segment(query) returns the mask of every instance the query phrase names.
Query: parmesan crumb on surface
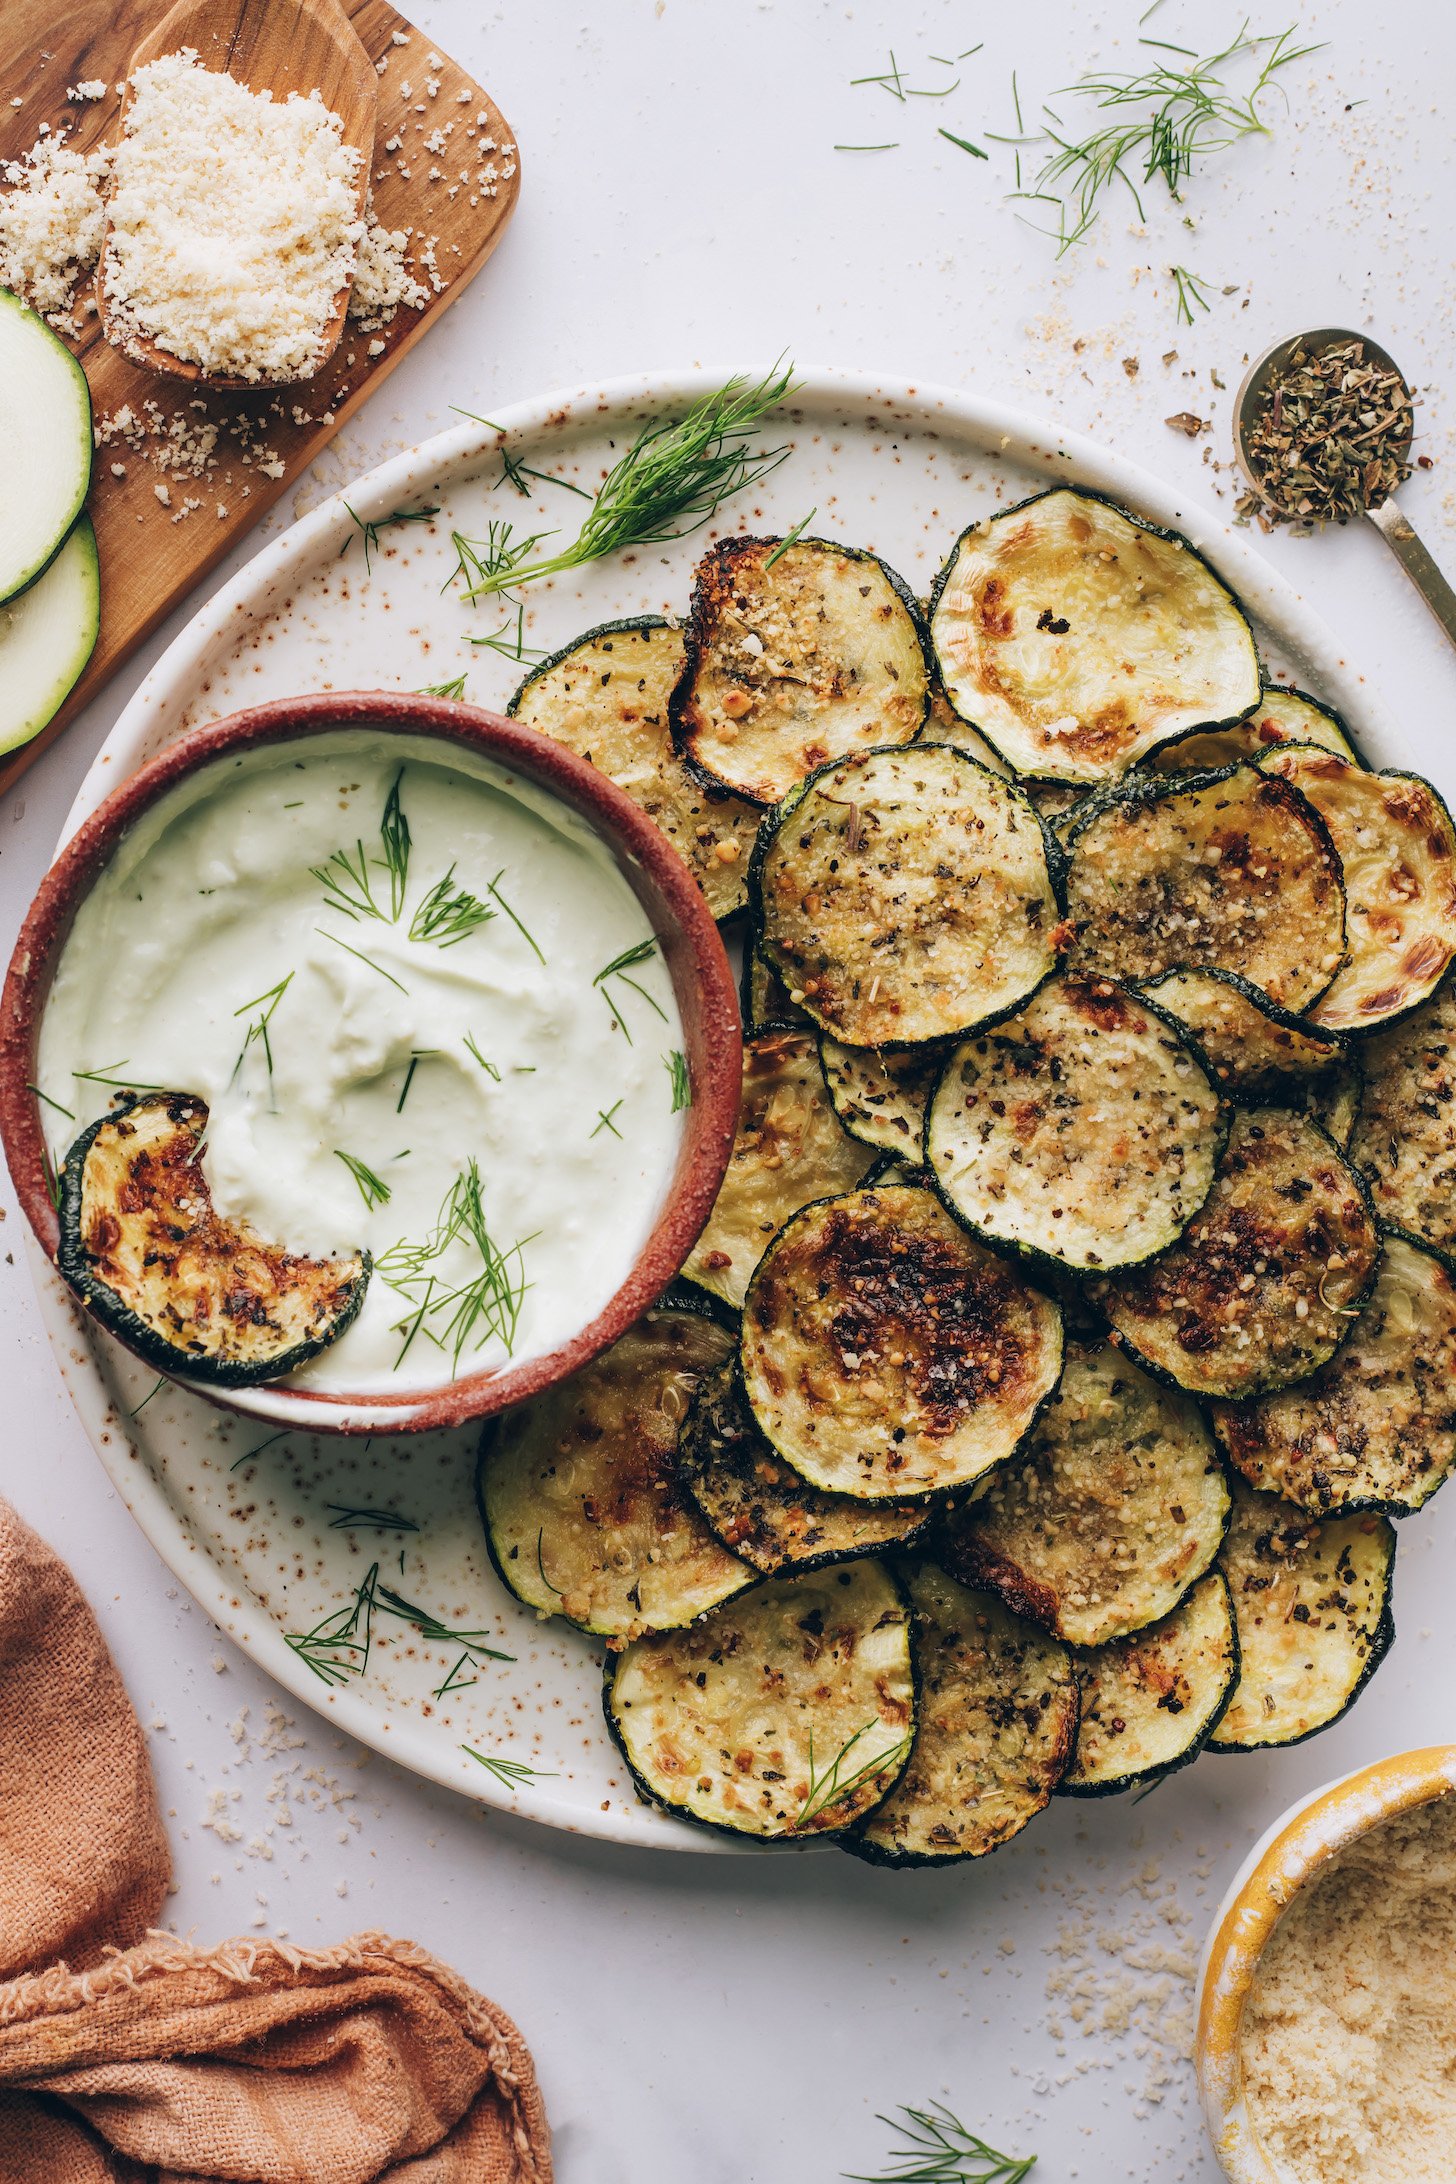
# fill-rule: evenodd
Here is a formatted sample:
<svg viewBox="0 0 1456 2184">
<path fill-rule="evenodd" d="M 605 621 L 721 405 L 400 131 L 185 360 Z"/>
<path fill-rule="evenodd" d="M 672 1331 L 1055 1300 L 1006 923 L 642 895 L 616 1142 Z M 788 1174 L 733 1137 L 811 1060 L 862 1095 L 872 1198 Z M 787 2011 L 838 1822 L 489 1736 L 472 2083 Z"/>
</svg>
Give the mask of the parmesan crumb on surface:
<svg viewBox="0 0 1456 2184">
<path fill-rule="evenodd" d="M 78 83 L 68 89 L 66 95 L 69 102 L 88 102 L 100 100 L 108 95 L 109 85 L 104 79 L 90 79 Z"/>
<path fill-rule="evenodd" d="M 35 310 L 52 318 L 67 314 L 77 283 L 95 266 L 103 233 L 103 188 L 110 157 L 103 149 L 85 155 L 65 149 L 63 141 L 44 130 L 24 158 L 0 164 L 0 179 L 6 186 L 0 194 L 0 284 L 16 293 Z"/>
<path fill-rule="evenodd" d="M 429 302 L 429 291 L 411 273 L 406 259 L 412 232 L 406 229 L 386 230 L 370 211 L 359 246 L 348 316 L 369 333 L 389 324 L 400 307 L 422 309 Z"/>
</svg>

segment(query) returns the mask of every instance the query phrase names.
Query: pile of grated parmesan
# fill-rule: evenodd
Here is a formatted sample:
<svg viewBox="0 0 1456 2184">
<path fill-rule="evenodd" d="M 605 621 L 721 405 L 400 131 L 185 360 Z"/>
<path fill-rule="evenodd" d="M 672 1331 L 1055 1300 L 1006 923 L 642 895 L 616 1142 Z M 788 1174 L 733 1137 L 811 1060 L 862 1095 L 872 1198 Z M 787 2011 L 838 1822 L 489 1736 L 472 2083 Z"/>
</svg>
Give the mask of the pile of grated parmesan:
<svg viewBox="0 0 1456 2184">
<path fill-rule="evenodd" d="M 0 195 L 0 284 L 17 294 L 33 309 L 48 316 L 65 316 L 78 281 L 94 267 L 101 246 L 103 223 L 103 187 L 111 156 L 103 148 L 86 155 L 65 149 L 61 138 L 44 132 L 22 160 L 0 164 L 0 177 L 8 187 Z"/>
</svg>

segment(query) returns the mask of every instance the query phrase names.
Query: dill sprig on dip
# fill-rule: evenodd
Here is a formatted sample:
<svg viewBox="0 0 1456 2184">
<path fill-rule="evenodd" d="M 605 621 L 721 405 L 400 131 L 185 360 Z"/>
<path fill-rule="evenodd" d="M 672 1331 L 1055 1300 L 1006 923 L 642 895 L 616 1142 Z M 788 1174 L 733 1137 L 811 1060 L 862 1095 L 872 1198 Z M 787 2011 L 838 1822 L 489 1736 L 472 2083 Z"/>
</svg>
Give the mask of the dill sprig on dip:
<svg viewBox="0 0 1456 2184">
<path fill-rule="evenodd" d="M 631 970 L 644 964 L 652 958 L 657 945 L 655 940 L 649 938 L 623 951 L 596 974 L 592 985 L 601 991 L 614 1020 L 630 1044 L 634 1043 L 630 1029 L 611 991 L 610 982 L 615 979 L 629 987 L 648 1003 L 664 1022 L 668 1021 L 667 1013 L 653 995 L 629 974 Z"/>
<path fill-rule="evenodd" d="M 397 1370 L 419 1333 L 450 1354 L 456 1369 L 468 1346 L 477 1349 L 494 1336 L 511 1356 L 518 1322 L 530 1284 L 524 1270 L 524 1252 L 533 1235 L 504 1248 L 497 1244 L 488 1226 L 478 1162 L 473 1158 L 447 1191 L 434 1229 L 421 1241 L 402 1239 L 376 1258 L 376 1274 L 415 1308 L 393 1327 L 404 1339 L 395 1363 Z M 479 1263 L 467 1278 L 453 1282 L 446 1280 L 441 1263 L 454 1245 L 465 1246 Z"/>
<path fill-rule="evenodd" d="M 453 946 L 496 916 L 496 911 L 465 890 L 454 886 L 455 865 L 453 863 L 443 878 L 435 883 L 416 909 L 409 928 L 410 940 L 446 947 Z"/>
<path fill-rule="evenodd" d="M 233 1012 L 235 1019 L 247 1015 L 252 1017 L 232 1073 L 232 1081 L 236 1080 L 253 1045 L 261 1044 L 264 1053 L 267 1075 L 271 1086 L 274 1072 L 274 1065 L 269 1026 L 295 975 L 291 971 L 271 988 L 242 1005 Z"/>
<path fill-rule="evenodd" d="M 334 1157 L 343 1164 L 355 1181 L 367 1211 L 382 1205 L 388 1203 L 392 1195 L 391 1187 L 369 1168 L 363 1160 L 347 1152 L 335 1149 Z"/>
<path fill-rule="evenodd" d="M 400 794 L 404 770 L 401 765 L 387 795 L 380 823 L 381 856 L 370 858 L 360 837 L 353 852 L 335 851 L 324 866 L 310 868 L 310 874 L 325 890 L 325 907 L 358 923 L 367 920 L 397 923 L 403 911 L 407 890 L 412 837 Z M 388 907 L 379 899 L 372 877 L 373 872 L 383 873 L 388 889 Z"/>
<path fill-rule="evenodd" d="M 899 2111 L 904 2121 L 881 2115 L 876 2119 L 906 2142 L 889 2156 L 893 2166 L 873 2175 L 850 2172 L 851 2184 L 1023 2184 L 1036 2164 L 1036 2157 L 1013 2157 L 999 2152 L 970 2130 L 942 2103 L 932 2102 L 925 2111 L 906 2106 Z"/>
<path fill-rule="evenodd" d="M 688 1108 L 692 1103 L 691 1081 L 686 1056 L 681 1050 L 673 1050 L 661 1058 L 668 1073 L 671 1087 L 671 1112 L 675 1114 Z"/>
</svg>

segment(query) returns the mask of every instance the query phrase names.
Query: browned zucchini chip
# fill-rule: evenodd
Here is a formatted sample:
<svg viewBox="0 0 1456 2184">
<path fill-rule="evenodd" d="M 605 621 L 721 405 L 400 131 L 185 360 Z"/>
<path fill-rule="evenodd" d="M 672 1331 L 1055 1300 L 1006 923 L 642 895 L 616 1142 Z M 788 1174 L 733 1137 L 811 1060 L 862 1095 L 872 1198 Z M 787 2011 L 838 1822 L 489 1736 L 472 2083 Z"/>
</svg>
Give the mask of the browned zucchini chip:
<svg viewBox="0 0 1456 2184">
<path fill-rule="evenodd" d="M 1272 747 L 1287 742 L 1316 744 L 1356 763 L 1361 763 L 1340 717 L 1333 710 L 1306 693 L 1273 684 L 1265 688 L 1253 713 L 1231 727 L 1184 737 L 1151 753 L 1146 764 L 1159 773 L 1218 768 L 1265 753 Z"/>
<path fill-rule="evenodd" d="M 899 1586 L 880 1562 L 863 1562 L 767 1581 L 683 1631 L 639 1639 L 608 1664 L 604 1697 L 607 1722 L 644 1797 L 683 1818 L 736 1834 L 790 1840 L 839 1833 L 877 1804 L 903 1770 L 913 1742 L 916 1713 L 908 1605 Z"/>
<path fill-rule="evenodd" d="M 741 1104 L 735 1142 L 725 1179 L 707 1224 L 683 1269 L 686 1278 L 738 1310 L 751 1276 L 769 1240 L 792 1214 L 811 1200 L 855 1186 L 872 1163 L 872 1152 L 843 1132 L 830 1103 L 812 1033 L 783 1028 L 760 1033 L 745 1042 Z"/>
<path fill-rule="evenodd" d="M 740 1005 L 745 1033 L 751 1034 L 792 1024 L 810 1024 L 811 1020 L 803 1009 L 792 1001 L 781 979 L 763 960 L 752 945 L 745 945 L 740 990 Z"/>
<path fill-rule="evenodd" d="M 142 1098 L 125 1097 L 78 1138 L 60 1170 L 58 1266 L 64 1278 L 110 1333 L 162 1372 L 217 1386 L 238 1387 L 284 1379 L 336 1341 L 357 1316 L 370 1278 L 371 1260 L 365 1251 L 323 1261 L 296 1256 L 215 1212 L 201 1158 L 209 1108 L 189 1094 L 165 1092 Z"/>
<path fill-rule="evenodd" d="M 1407 1014 L 1430 996 L 1456 956 L 1456 828 L 1442 799 L 1424 778 L 1404 773 L 1370 773 L 1332 753 L 1301 744 L 1278 749 L 1259 761 L 1262 772 L 1293 782 L 1320 812 L 1342 862 L 1347 902 L 1348 960 L 1312 1012 L 1319 1024 L 1338 1031 L 1361 1031 Z"/>
<path fill-rule="evenodd" d="M 848 1047 L 824 1034 L 820 1040 L 820 1059 L 828 1092 L 842 1126 L 855 1138 L 878 1150 L 919 1163 L 928 1102 L 949 1050 L 939 1042 L 904 1050 Z"/>
<path fill-rule="evenodd" d="M 1134 1264 L 1154 1256 L 1178 1236 L 1207 1197 L 1223 1141 L 1220 1101 L 1197 1058 L 1166 1015 L 1106 979 L 1057 978 L 1047 983 L 1017 1015 L 955 1047 L 933 1098 L 925 1141 L 927 1163 L 950 1210 L 980 1235 L 1028 1257 L 1086 1270 Z"/>
<path fill-rule="evenodd" d="M 1194 1760 L 1228 1707 L 1239 1673 L 1238 1641 L 1230 1594 L 1223 1574 L 1217 1569 L 1207 1572 L 1169 1614 L 1145 1630 L 1078 1656 L 1074 1663 L 1082 1702 L 1076 1751 L 1059 1787 L 1062 1794 L 1089 1797 L 1116 1794 L 1173 1772 Z"/>
<path fill-rule="evenodd" d="M 1187 1027 L 1220 1088 L 1244 1104 L 1296 1105 L 1313 1116 L 1343 1150 L 1348 1146 L 1359 1106 L 1362 1076 L 1358 1054 L 1336 1034 L 1280 1008 L 1247 979 L 1227 970 L 1171 971 L 1144 988 L 1148 997 Z"/>
<path fill-rule="evenodd" d="M 1456 1280 L 1440 1259 L 1400 1236 L 1387 1236 L 1375 1287 L 1342 1349 L 1311 1378 L 1298 1386 L 1245 1405 L 1215 1407 L 1214 1427 L 1235 1465 L 1250 1484 L 1317 1514 L 1374 1508 L 1398 1516 L 1415 1512 L 1444 1483 L 1456 1461 Z"/>
<path fill-rule="evenodd" d="M 1335 1352 L 1367 1295 L 1379 1260 L 1379 1240 L 1362 1181 L 1328 1136 L 1307 1116 L 1263 1107 L 1237 1116 L 1210 1197 L 1181 1240 L 1158 1260 L 1094 1285 L 1094 1294 L 1123 1341 L 1150 1370 L 1195 1394 L 1237 1400 L 1303 1380 Z"/>
<path fill-rule="evenodd" d="M 1075 1646 L 1098 1646 L 1143 1628 L 1165 1615 L 1214 1560 L 1228 1521 L 1229 1495 L 1212 1436 L 1196 1405 L 1156 1384 L 1109 1343 L 1069 1344 L 1061 1385 L 1034 1432 L 1028 1450 L 991 1479 L 980 1498 L 947 1520 L 945 1554 L 965 1581 L 991 1587 L 1014 1609 Z"/>
<path fill-rule="evenodd" d="M 1074 823 L 1069 839 L 1068 916 L 1073 935 L 1068 968 L 1142 984 L 1178 967 L 1238 970 L 1286 1010 L 1305 1010 L 1329 985 L 1344 958 L 1344 894 L 1338 856 L 1320 817 L 1299 790 L 1242 764 L 1221 775 L 1137 780 L 1108 793 Z"/>
<path fill-rule="evenodd" d="M 1058 487 L 975 524 L 961 535 L 934 589 L 930 629 L 939 672 L 955 709 L 978 728 L 1019 774 L 1084 784 L 1118 777 L 1155 745 L 1194 728 L 1237 721 L 1259 701 L 1260 673 L 1252 631 L 1237 600 L 1185 538 L 1138 522 L 1112 503 L 1086 492 Z"/>
<path fill-rule="evenodd" d="M 992 1594 L 968 1590 L 936 1566 L 923 1564 L 904 1573 L 914 1613 L 913 1644 L 919 1680 L 918 1723 L 908 1766 L 885 1800 L 839 1846 L 873 1863 L 894 1866 L 936 1865 L 986 1855 L 1017 1834 L 1046 1805 L 1068 1762 L 1077 1732 L 1078 1696 L 1071 1661 L 1064 1647 L 1010 1613 Z"/>
<path fill-rule="evenodd" d="M 1233 1601 L 1240 1649 L 1240 1675 L 1230 1704 L 1207 1741 L 1210 1751 L 1250 1751 L 1293 1745 L 1329 1726 L 1353 1704 L 1395 1636 L 1390 1601 L 1395 1549 L 1395 1532 L 1386 1517 L 1371 1513 L 1318 1520 L 1277 1498 L 1235 1483 L 1233 1519 L 1220 1559 Z"/>
<path fill-rule="evenodd" d="M 1059 912 L 1040 823 L 1020 791 L 947 744 L 922 744 L 908 750 L 879 751 L 822 770 L 762 828 L 749 875 L 760 950 L 817 1023 L 846 1045 L 866 1047 L 927 1042 L 988 1022 L 1020 1005 L 1055 967 Z"/>
<path fill-rule="evenodd" d="M 1350 1157 L 1366 1176 L 1379 1217 L 1443 1252 L 1456 1254 L 1456 982 L 1448 980 L 1433 998 L 1405 1020 L 1361 1043 L 1364 1083 L 1359 1115 L 1351 1138 Z"/>
<path fill-rule="evenodd" d="M 1349 1047 L 1339 1065 L 1325 1076 L 1309 1079 L 1303 1085 L 1301 1098 L 1296 1098 L 1291 1104 L 1301 1105 L 1306 1113 L 1324 1129 L 1342 1151 L 1349 1150 L 1362 1102 L 1364 1078 L 1363 1055 L 1359 1048 Z"/>
<path fill-rule="evenodd" d="M 1014 1452 L 1058 1380 L 1063 1337 L 1059 1309 L 953 1222 L 932 1194 L 913 1185 L 861 1190 L 807 1207 L 785 1227 L 761 1261 L 745 1301 L 742 1342 L 743 1383 L 758 1423 L 783 1458 L 813 1486 L 871 1500 L 918 1499 L 969 1485 Z"/>
<path fill-rule="evenodd" d="M 677 746 L 712 780 L 762 806 L 777 803 L 805 776 L 826 762 L 870 747 L 908 743 L 921 732 L 929 707 L 928 647 L 916 607 L 902 580 L 873 554 L 821 540 L 735 537 L 711 547 L 698 566 L 686 637 L 686 663 L 672 705 Z"/>
</svg>

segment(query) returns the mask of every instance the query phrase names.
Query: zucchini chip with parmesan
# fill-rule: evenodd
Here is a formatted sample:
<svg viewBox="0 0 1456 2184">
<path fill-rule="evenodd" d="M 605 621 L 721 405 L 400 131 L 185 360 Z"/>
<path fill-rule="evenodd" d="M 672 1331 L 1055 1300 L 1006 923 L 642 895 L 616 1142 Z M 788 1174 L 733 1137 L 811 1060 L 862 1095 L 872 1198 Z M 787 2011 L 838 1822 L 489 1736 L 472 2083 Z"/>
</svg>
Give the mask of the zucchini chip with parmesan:
<svg viewBox="0 0 1456 2184">
<path fill-rule="evenodd" d="M 1345 1150 L 1351 1137 L 1359 1105 L 1362 1077 L 1359 1056 L 1336 1034 L 1282 1008 L 1236 972 L 1214 969 L 1172 971 L 1143 988 L 1146 995 L 1188 1029 L 1220 1089 L 1241 1103 L 1297 1106 L 1309 1113 Z"/>
<path fill-rule="evenodd" d="M 1406 1019 L 1360 1044 L 1365 1084 L 1350 1145 L 1351 1158 L 1367 1179 L 1379 1218 L 1445 1254 L 1456 1256 L 1456 981 L 1447 981 L 1432 999 Z"/>
<path fill-rule="evenodd" d="M 766 1581 L 686 1630 L 638 1639 L 607 1664 L 604 1700 L 607 1723 L 644 1797 L 672 1813 L 705 1826 L 761 1839 L 796 1840 L 842 1832 L 884 1797 L 906 1764 L 914 1737 L 916 1706 L 908 1605 L 898 1584 L 880 1561 L 863 1562 Z"/>
<path fill-rule="evenodd" d="M 607 1351 L 571 1377 L 486 1425 L 479 1457 L 477 1495 L 491 1560 L 508 1589 L 542 1616 L 560 1614 L 579 1628 L 615 1642 L 686 1624 L 753 1582 L 753 1571 L 722 1547 L 678 1482 L 675 1453 L 680 1424 L 701 1381 L 731 1355 L 734 1337 L 701 1311 L 660 1306 L 651 1310 Z"/>
<path fill-rule="evenodd" d="M 1094 1295 L 1125 1345 L 1155 1374 L 1194 1394 L 1238 1400 L 1304 1380 L 1329 1358 L 1346 1337 L 1374 1279 L 1381 1246 L 1363 1182 L 1332 1141 L 1310 1118 L 1292 1111 L 1264 1108 L 1238 1113 L 1210 1196 L 1179 1242 L 1158 1260 L 1094 1284 Z"/>
<path fill-rule="evenodd" d="M 1421 777 L 1402 773 L 1371 773 L 1329 752 L 1307 745 L 1289 745 L 1260 760 L 1261 771 L 1293 783 L 1320 813 L 1342 862 L 1347 902 L 1348 960 L 1311 1012 L 1321 1026 L 1343 1032 L 1360 1032 L 1406 1015 L 1431 996 L 1456 956 L 1456 826 L 1437 791 Z"/>
<path fill-rule="evenodd" d="M 908 743 L 919 734 L 928 715 L 930 685 L 928 645 L 916 606 L 902 580 L 873 554 L 822 540 L 734 537 L 713 546 L 698 565 L 686 636 L 686 661 L 672 704 L 677 746 L 709 779 L 759 805 L 773 805 L 823 763 L 875 746 Z"/>
<path fill-rule="evenodd" d="M 767 965 L 751 945 L 745 945 L 740 983 L 740 1007 L 745 1033 L 750 1034 L 794 1024 L 809 1024 L 811 1020 L 803 1009 L 794 1002 L 779 975 Z"/>
<path fill-rule="evenodd" d="M 1395 1551 L 1395 1533 L 1387 1518 L 1371 1513 L 1318 1520 L 1282 1500 L 1235 1483 L 1233 1519 L 1220 1559 L 1234 1603 L 1241 1667 L 1231 1702 L 1207 1741 L 1212 1751 L 1254 1751 L 1296 1744 L 1329 1726 L 1351 1706 L 1382 1659 L 1395 1633 L 1390 1603 Z"/>
<path fill-rule="evenodd" d="M 813 1486 L 870 1500 L 920 1499 L 970 1485 L 1015 1451 L 1057 1383 L 1062 1361 L 1062 1322 L 1056 1305 L 955 1224 L 932 1193 L 913 1185 L 857 1191 L 808 1206 L 783 1228 L 758 1266 L 745 1301 L 741 1351 L 745 1390 L 758 1423 L 783 1459 Z"/>
<path fill-rule="evenodd" d="M 1075 1754 L 1058 1788 L 1064 1794 L 1088 1798 L 1118 1793 L 1170 1774 L 1195 1758 L 1223 1716 L 1231 1700 L 1239 1672 L 1238 1640 L 1230 1592 L 1221 1570 L 1207 1572 L 1172 1612 L 1145 1630 L 1079 1656 L 1074 1663 L 1081 1696 L 1081 1713 Z"/>
<path fill-rule="evenodd" d="M 902 1050 L 848 1047 L 824 1034 L 820 1040 L 821 1065 L 830 1099 L 845 1131 L 865 1144 L 918 1164 L 923 1141 L 927 1106 L 949 1050 L 939 1042 Z"/>
<path fill-rule="evenodd" d="M 60 1170 L 58 1270 L 96 1318 L 127 1347 L 162 1372 L 221 1387 L 244 1387 L 286 1378 L 339 1339 L 356 1317 L 368 1286 L 372 1262 L 365 1251 L 323 1261 L 294 1255 L 217 1214 L 200 1157 L 208 1120 L 207 1104 L 185 1093 L 164 1092 L 142 1098 L 125 1097 L 78 1138 Z"/>
<path fill-rule="evenodd" d="M 922 744 L 908 750 L 881 750 L 820 770 L 760 830 L 750 872 L 750 896 L 761 951 L 819 1026 L 847 1046 L 917 1045 L 992 1021 L 1021 1005 L 1056 966 L 1060 915 L 1041 824 L 1020 790 L 948 744 Z"/>
<path fill-rule="evenodd" d="M 1178 1237 L 1208 1196 L 1224 1137 L 1219 1096 L 1176 1025 L 1161 1011 L 1105 979 L 1058 978 L 1048 982 L 1019 1014 L 955 1047 L 934 1095 L 925 1140 L 927 1164 L 949 1209 L 978 1234 L 1035 1262 L 1050 1261 L 1082 1271 L 1136 1264 L 1154 1256 Z"/>
<path fill-rule="evenodd" d="M 1220 774 L 1130 781 L 1085 806 L 1070 830 L 1067 907 L 1071 936 L 1068 968 L 1142 985 L 1177 967 L 1239 970 L 1286 1010 L 1304 1011 L 1327 989 L 1345 958 L 1344 891 L 1339 858 L 1322 819 L 1299 789 L 1244 763 Z"/>
<path fill-rule="evenodd" d="M 830 1103 L 813 1034 L 783 1027 L 762 1032 L 745 1041 L 741 1101 L 735 1141 L 725 1178 L 708 1221 L 683 1268 L 685 1278 L 737 1310 L 741 1307 L 750 1277 L 770 1239 L 790 1216 L 812 1200 L 852 1188 L 863 1178 L 874 1157 L 870 1149 L 845 1134 Z"/>
<path fill-rule="evenodd" d="M 919 1685 L 917 1728 L 908 1766 L 885 1800 L 840 1843 L 840 1847 L 873 1863 L 897 1867 L 939 1865 L 986 1855 L 1013 1837 L 1046 1806 L 1068 1763 L 1077 1735 L 1078 1694 L 1070 1657 L 1063 1646 L 1006 1610 L 993 1595 L 968 1589 L 932 1564 L 905 1573 L 914 1616 L 913 1645 Z"/>
<path fill-rule="evenodd" d="M 1315 744 L 1360 765 L 1361 761 L 1338 713 L 1307 693 L 1273 684 L 1265 688 L 1255 709 L 1247 718 L 1228 728 L 1195 734 L 1159 748 L 1146 760 L 1149 769 L 1162 773 L 1218 768 L 1263 754 L 1276 745 L 1289 742 Z"/>
<path fill-rule="evenodd" d="M 1396 1517 L 1414 1513 L 1444 1483 L 1456 1462 L 1456 1278 L 1437 1257 L 1401 1236 L 1387 1236 L 1375 1288 L 1341 1349 L 1314 1376 L 1293 1388 L 1248 1404 L 1215 1408 L 1214 1429 L 1246 1481 L 1316 1514 L 1378 1509 Z"/>
<path fill-rule="evenodd" d="M 511 699 L 507 713 L 563 744 L 594 765 L 639 805 L 671 842 L 698 881 L 716 919 L 725 918 L 744 907 L 747 865 L 760 814 L 756 808 L 707 786 L 688 769 L 672 744 L 668 702 L 683 670 L 684 646 L 680 626 L 659 617 L 603 623 L 533 669 Z"/>
<path fill-rule="evenodd" d="M 1150 750 L 1173 736 L 1238 720 L 1259 701 L 1260 671 L 1252 630 L 1235 597 L 1184 537 L 1143 524 L 1098 495 L 1056 487 L 969 527 L 957 542 L 932 594 L 931 635 L 939 671 L 950 700 L 1020 774 L 1057 781 L 1090 783 L 1118 777 Z"/>
<path fill-rule="evenodd" d="M 969 1583 L 991 1587 L 1015 1610 L 1076 1647 L 1100 1646 L 1144 1628 L 1168 1613 L 1215 1559 L 1228 1522 L 1230 1496 L 1213 1438 L 1196 1404 L 1154 1383 L 1110 1343 L 1070 1344 L 1060 1387 L 1040 1420 L 1027 1451 L 992 1478 L 981 1497 L 948 1519 L 945 1551 L 951 1567 Z"/>
</svg>

